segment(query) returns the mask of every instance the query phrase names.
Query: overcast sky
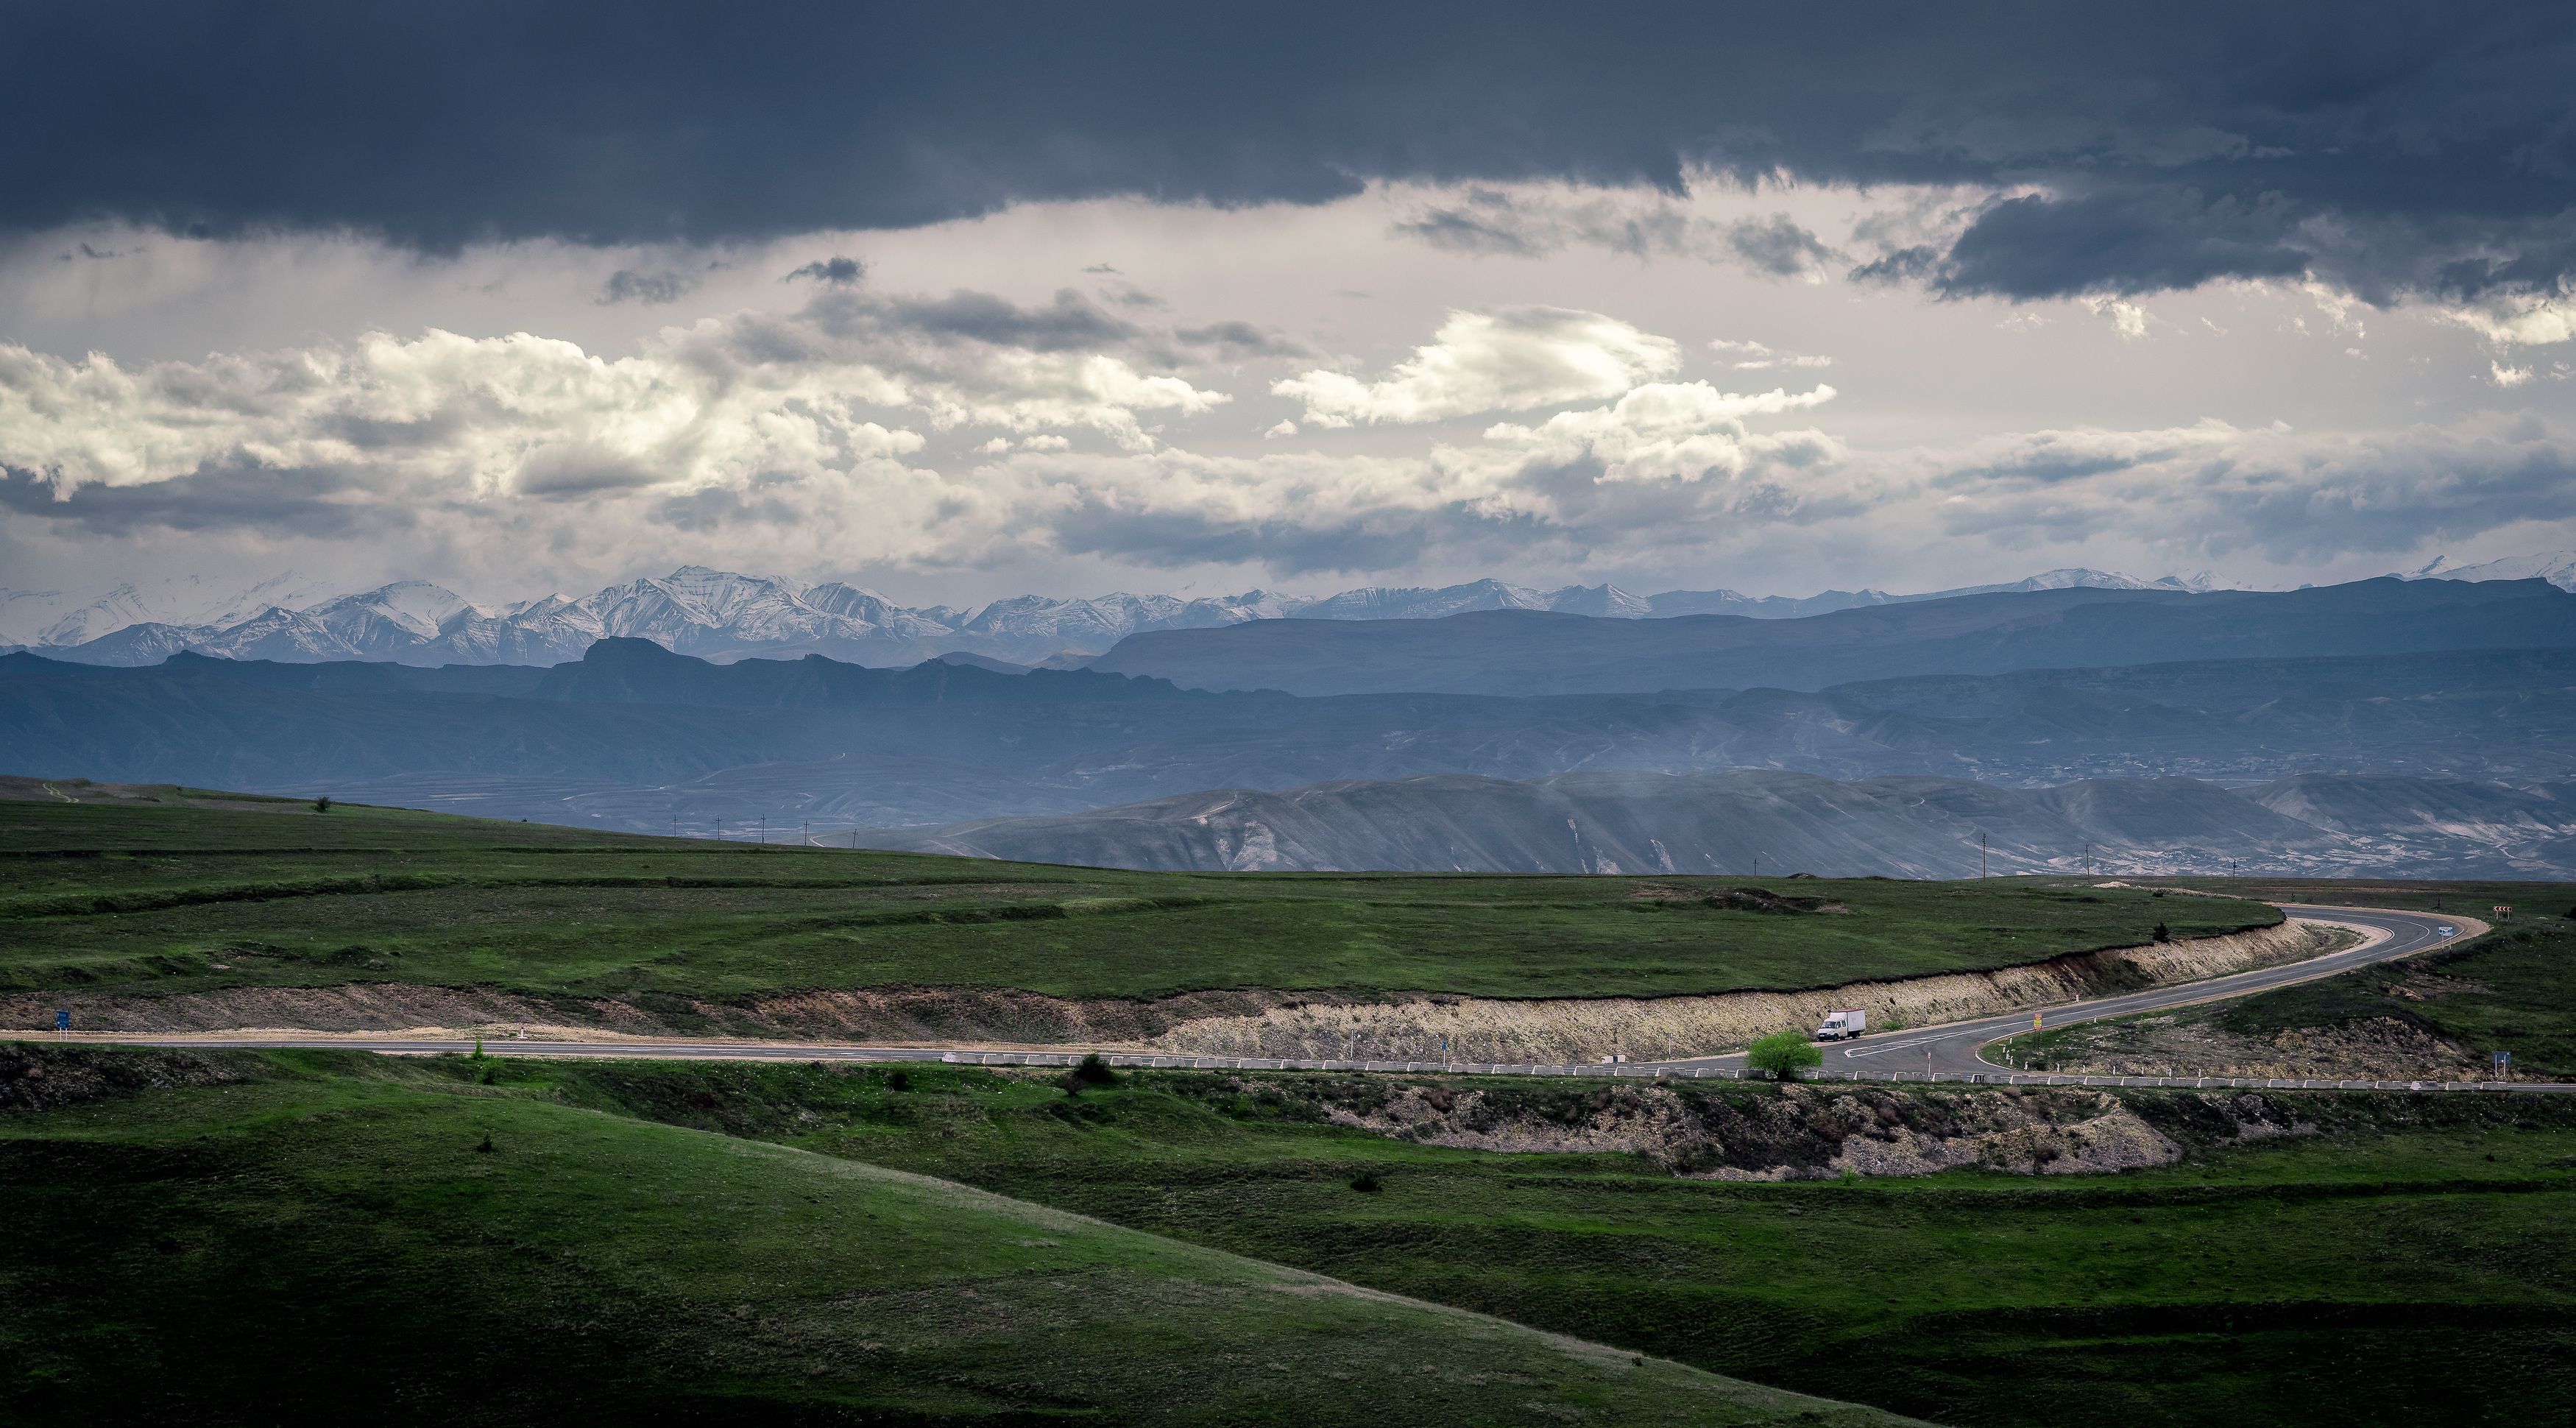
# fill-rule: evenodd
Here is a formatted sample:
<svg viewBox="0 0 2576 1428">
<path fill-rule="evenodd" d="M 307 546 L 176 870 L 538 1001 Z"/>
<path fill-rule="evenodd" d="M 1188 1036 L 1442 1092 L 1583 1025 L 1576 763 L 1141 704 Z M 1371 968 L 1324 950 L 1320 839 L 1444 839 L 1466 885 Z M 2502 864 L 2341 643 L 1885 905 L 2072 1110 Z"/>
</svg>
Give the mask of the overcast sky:
<svg viewBox="0 0 2576 1428">
<path fill-rule="evenodd" d="M 863 583 L 915 604 L 1033 592 L 1327 590 L 1474 577 L 1800 594 L 1827 587 L 1938 588 L 2076 565 L 2276 586 L 2576 545 L 2576 22 L 2567 6 L 2150 6 L 2107 22 L 2066 7 L 1239 7 L 704 6 L 13 5 L 0 101 L 0 585 L 18 590 L 190 575 L 247 581 L 290 569 L 348 588 L 425 577 L 494 603 L 698 564 Z"/>
</svg>

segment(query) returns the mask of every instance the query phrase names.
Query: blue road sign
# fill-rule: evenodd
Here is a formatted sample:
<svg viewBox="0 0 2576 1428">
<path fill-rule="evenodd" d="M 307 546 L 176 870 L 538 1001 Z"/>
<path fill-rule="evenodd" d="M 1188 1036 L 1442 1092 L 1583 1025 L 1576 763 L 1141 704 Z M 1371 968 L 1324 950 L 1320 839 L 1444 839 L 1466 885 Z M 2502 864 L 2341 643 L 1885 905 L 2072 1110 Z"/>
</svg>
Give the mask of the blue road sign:
<svg viewBox="0 0 2576 1428">
<path fill-rule="evenodd" d="M 70 1026 L 70 1012 L 66 1009 L 57 1009 L 54 1028 L 58 1031 L 67 1031 Z"/>
</svg>

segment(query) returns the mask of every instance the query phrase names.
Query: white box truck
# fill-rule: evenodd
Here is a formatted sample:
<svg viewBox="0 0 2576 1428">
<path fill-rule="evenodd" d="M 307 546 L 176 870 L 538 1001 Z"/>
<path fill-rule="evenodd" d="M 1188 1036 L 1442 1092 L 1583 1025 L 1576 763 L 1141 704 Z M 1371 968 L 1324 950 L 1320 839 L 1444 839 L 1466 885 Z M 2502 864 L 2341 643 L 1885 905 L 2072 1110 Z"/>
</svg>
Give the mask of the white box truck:
<svg viewBox="0 0 2576 1428">
<path fill-rule="evenodd" d="M 1861 1010 L 1836 1010 L 1828 1013 L 1816 1031 L 1816 1040 L 1829 1041 L 1856 1038 L 1865 1032 L 1867 1024 L 1866 1013 Z"/>
</svg>

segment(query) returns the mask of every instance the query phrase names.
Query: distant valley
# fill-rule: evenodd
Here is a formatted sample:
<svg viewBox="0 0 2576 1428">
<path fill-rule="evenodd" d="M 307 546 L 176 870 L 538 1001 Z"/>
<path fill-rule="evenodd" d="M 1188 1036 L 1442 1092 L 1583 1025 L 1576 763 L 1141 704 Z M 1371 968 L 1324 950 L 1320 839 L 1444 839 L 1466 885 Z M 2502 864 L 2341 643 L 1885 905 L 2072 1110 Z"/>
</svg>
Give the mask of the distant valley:
<svg viewBox="0 0 2576 1428">
<path fill-rule="evenodd" d="M 1842 781 L 1771 769 L 1713 774 L 1571 774 L 1521 783 L 1446 774 L 1386 782 L 1338 781 L 1273 793 L 1222 789 L 1064 817 L 1001 819 L 861 838 L 868 847 L 1163 871 L 1395 871 L 1953 878 L 2033 872 L 2138 875 L 2237 872 L 2339 877 L 2364 872 L 2422 877 L 2565 877 L 2576 872 L 2576 782 L 2522 789 L 2488 783 L 2312 774 L 2238 790 L 2187 778 L 2097 780 L 2029 791 L 1927 776 Z"/>
</svg>

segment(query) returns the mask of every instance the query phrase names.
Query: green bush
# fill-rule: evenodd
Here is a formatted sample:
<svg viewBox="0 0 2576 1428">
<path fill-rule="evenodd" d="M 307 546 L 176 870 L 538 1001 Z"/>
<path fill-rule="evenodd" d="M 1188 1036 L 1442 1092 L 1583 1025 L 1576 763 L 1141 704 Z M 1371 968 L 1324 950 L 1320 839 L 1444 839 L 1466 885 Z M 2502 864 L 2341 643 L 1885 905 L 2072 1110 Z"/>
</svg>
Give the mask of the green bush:
<svg viewBox="0 0 2576 1428">
<path fill-rule="evenodd" d="M 1797 1079 L 1799 1071 L 1821 1067 L 1822 1052 L 1798 1031 L 1785 1029 L 1766 1036 L 1752 1043 L 1747 1052 L 1747 1066 L 1777 1080 L 1788 1081 Z"/>
</svg>

